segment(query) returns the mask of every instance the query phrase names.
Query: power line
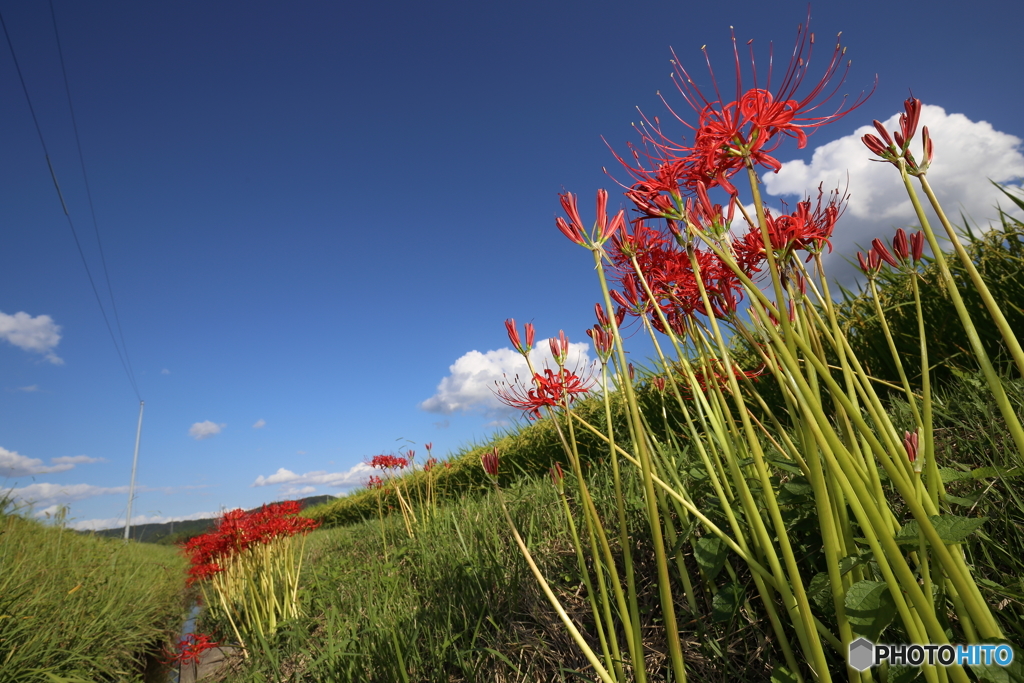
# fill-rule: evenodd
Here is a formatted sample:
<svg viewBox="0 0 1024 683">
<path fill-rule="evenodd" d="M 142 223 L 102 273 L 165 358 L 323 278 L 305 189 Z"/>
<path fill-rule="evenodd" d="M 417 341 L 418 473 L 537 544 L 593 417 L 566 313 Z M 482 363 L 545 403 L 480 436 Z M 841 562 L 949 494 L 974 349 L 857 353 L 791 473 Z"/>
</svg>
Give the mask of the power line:
<svg viewBox="0 0 1024 683">
<path fill-rule="evenodd" d="M 115 336 L 80 242 L 78 235 L 62 194 L 48 151 L 32 101 L 5 22 L 0 11 L 0 26 L 3 30 L 34 124 L 60 203 L 72 233 L 77 249 L 86 272 L 93 292 L 119 359 L 137 398 L 142 401 L 134 375 L 126 361 L 127 351 L 126 346 L 123 354 Z"/>
<path fill-rule="evenodd" d="M 52 0 L 49 3 L 54 32 L 72 124 L 89 207 L 108 292 L 117 329 L 130 377 L 134 378 L 134 373 L 120 321 L 98 228 L 92 195 L 82 149 L 62 48 Z M 139 393 L 136 387 L 136 394 Z"/>
</svg>

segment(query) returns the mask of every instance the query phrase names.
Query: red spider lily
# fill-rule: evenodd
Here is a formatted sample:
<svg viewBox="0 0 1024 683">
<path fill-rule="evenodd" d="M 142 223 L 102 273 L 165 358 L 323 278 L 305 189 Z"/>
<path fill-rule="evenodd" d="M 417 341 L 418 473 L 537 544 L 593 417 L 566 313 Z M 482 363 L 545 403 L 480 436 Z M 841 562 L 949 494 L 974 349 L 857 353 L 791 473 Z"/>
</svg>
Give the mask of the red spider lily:
<svg viewBox="0 0 1024 683">
<path fill-rule="evenodd" d="M 409 465 L 409 459 L 391 454 L 381 454 L 373 457 L 369 463 L 372 468 L 379 469 L 383 471 L 396 469 L 401 470 Z"/>
<path fill-rule="evenodd" d="M 870 277 L 874 276 L 879 271 L 881 264 L 881 259 L 878 253 L 874 249 L 870 249 L 866 261 L 863 254 L 858 251 L 857 256 L 859 268 Z"/>
<path fill-rule="evenodd" d="M 535 331 L 532 323 L 526 323 L 524 327 L 526 340 L 526 344 L 522 345 L 515 321 L 512 317 L 504 321 L 510 341 L 515 349 L 520 353 L 525 356 L 534 348 Z"/>
<path fill-rule="evenodd" d="M 883 261 L 894 267 L 898 267 L 899 263 L 888 250 L 884 243 L 880 239 L 876 238 L 872 240 L 872 252 L 877 253 L 878 257 Z"/>
<path fill-rule="evenodd" d="M 493 447 L 491 451 L 484 452 L 481 457 L 481 463 L 485 473 L 494 478 L 498 476 L 500 461 L 499 453 L 497 447 Z"/>
<path fill-rule="evenodd" d="M 611 356 L 614 346 L 614 337 L 608 330 L 596 324 L 594 327 L 587 330 L 587 334 L 591 337 L 596 351 L 602 363 L 607 363 Z"/>
<path fill-rule="evenodd" d="M 380 476 L 371 475 L 367 482 L 367 488 L 375 490 L 384 487 L 384 482 Z"/>
<path fill-rule="evenodd" d="M 424 444 L 425 447 L 429 455 L 432 449 L 432 442 L 429 442 Z"/>
<path fill-rule="evenodd" d="M 567 358 L 569 349 L 569 343 L 564 331 L 560 330 L 558 338 L 550 338 L 548 341 L 551 354 L 556 364 L 561 367 L 565 362 Z"/>
<path fill-rule="evenodd" d="M 608 194 L 606 190 L 601 189 L 597 191 L 597 200 L 596 221 L 589 237 L 582 223 L 577 207 L 576 196 L 568 192 L 559 195 L 562 206 L 569 218 L 568 222 L 562 217 L 556 217 L 556 227 L 569 239 L 575 243 L 584 246 L 601 245 L 625 225 L 625 213 L 622 209 L 609 222 L 607 214 L 607 204 Z"/>
<path fill-rule="evenodd" d="M 438 461 L 432 457 L 425 461 L 424 466 L 424 471 L 429 473 L 436 465 Z"/>
<path fill-rule="evenodd" d="M 219 643 L 211 641 L 210 636 L 203 634 L 187 634 L 183 639 L 179 641 L 177 648 L 177 653 L 171 654 L 167 661 L 168 664 L 186 665 L 197 664 L 200 662 L 203 652 L 219 646 Z"/>
<path fill-rule="evenodd" d="M 909 260 L 914 263 L 920 262 L 923 254 L 924 236 L 922 231 L 917 231 L 910 236 L 908 245 L 908 239 L 905 231 L 899 227 L 893 240 L 893 249 L 895 253 L 901 260 L 905 262 Z"/>
<path fill-rule="evenodd" d="M 583 378 L 563 367 L 556 373 L 549 369 L 534 375 L 534 388 L 527 389 L 518 383 L 518 376 L 515 382 L 499 384 L 495 394 L 502 403 L 524 411 L 529 419 L 539 419 L 541 410 L 545 407 L 553 408 L 572 403 L 580 395 L 590 391 L 589 378 Z"/>
<path fill-rule="evenodd" d="M 831 252 L 832 247 L 830 241 L 836 222 L 845 211 L 848 195 L 840 194 L 839 190 L 833 190 L 824 204 L 823 185 L 819 185 L 817 201 L 812 211 L 812 203 L 810 198 L 797 203 L 796 208 L 792 213 L 774 216 L 769 208 L 765 208 L 765 216 L 770 239 L 776 255 L 783 259 L 796 250 L 808 251 L 807 261 L 826 247 Z M 750 230 L 749 244 L 745 248 L 754 248 L 759 246 L 763 254 L 764 247 L 760 229 Z"/>
<path fill-rule="evenodd" d="M 711 372 L 711 379 L 713 383 L 724 391 L 728 391 L 729 387 L 724 370 L 716 358 L 709 359 L 713 365 Z M 765 368 L 763 365 L 758 369 L 750 371 L 745 371 L 735 365 L 732 366 L 733 374 L 738 378 L 745 377 L 749 379 L 756 380 L 763 372 Z M 704 370 L 694 370 L 694 377 L 701 391 L 706 394 L 708 391 L 708 378 Z M 664 378 L 660 378 L 664 382 Z"/>
<path fill-rule="evenodd" d="M 318 527 L 320 523 L 311 519 L 295 517 L 302 507 L 296 500 L 272 504 L 247 512 L 240 509 L 227 512 L 221 517 L 215 530 L 189 540 L 181 548 L 188 555 L 192 565 L 189 571 L 188 584 L 209 578 L 221 571 L 221 563 L 253 546 L 269 543 L 275 539 L 308 532 Z"/>
<path fill-rule="evenodd" d="M 664 392 L 666 384 L 666 377 L 658 376 L 651 379 L 652 385 L 656 388 L 658 392 Z"/>
<path fill-rule="evenodd" d="M 559 491 L 563 491 L 564 473 L 559 463 L 556 462 L 549 470 L 550 475 L 555 486 Z"/>
<path fill-rule="evenodd" d="M 934 158 L 934 149 L 927 126 L 923 127 L 922 132 L 923 147 L 926 161 L 922 164 L 918 163 L 909 149 L 912 140 L 916 133 L 922 104 L 919 99 L 911 97 L 904 102 L 905 112 L 899 116 L 900 131 L 894 131 L 891 137 L 880 121 L 874 120 L 873 125 L 882 138 L 869 134 L 862 136 L 862 141 L 868 149 L 883 160 L 898 166 L 900 158 L 904 160 L 908 174 L 916 176 L 924 175 Z"/>
<path fill-rule="evenodd" d="M 796 46 L 778 88 L 772 93 L 772 68 L 770 60 L 766 82 L 761 86 L 757 80 L 757 69 L 750 40 L 754 83 L 752 88 L 743 90 L 741 74 L 741 62 L 734 34 L 732 38 L 736 75 L 735 99 L 729 101 L 722 97 L 713 70 L 711 76 L 715 96 L 711 100 L 703 94 L 673 51 L 673 81 L 685 100 L 699 116 L 696 125 L 688 123 L 669 106 L 670 113 L 694 132 L 693 144 L 689 146 L 676 142 L 661 130 L 660 120 L 645 118 L 638 128 L 646 151 L 643 155 L 631 145 L 635 166 L 616 156 L 636 181 L 626 192 L 641 212 L 654 217 L 681 219 L 680 192 L 694 193 L 702 183 L 707 189 L 718 186 L 734 196 L 738 193 L 729 179 L 749 163 L 778 171 L 782 165 L 771 155 L 785 137 L 795 138 L 798 149 L 806 146 L 808 133 L 818 127 L 840 119 L 867 100 L 863 94 L 847 108 L 845 98 L 832 113 L 817 113 L 838 91 L 846 77 L 845 71 L 834 87 L 829 86 L 840 70 L 845 49 L 837 43 L 831 59 L 817 83 L 800 99 L 797 95 L 808 73 L 815 36 L 809 31 L 809 22 L 798 27 Z M 642 155 L 654 169 L 650 171 L 641 160 Z M 706 60 L 710 69 L 710 60 L 704 50 Z"/>
<path fill-rule="evenodd" d="M 907 452 L 909 461 L 912 463 L 916 461 L 919 451 L 919 436 L 916 431 L 912 433 L 906 430 L 903 443 Z"/>
</svg>

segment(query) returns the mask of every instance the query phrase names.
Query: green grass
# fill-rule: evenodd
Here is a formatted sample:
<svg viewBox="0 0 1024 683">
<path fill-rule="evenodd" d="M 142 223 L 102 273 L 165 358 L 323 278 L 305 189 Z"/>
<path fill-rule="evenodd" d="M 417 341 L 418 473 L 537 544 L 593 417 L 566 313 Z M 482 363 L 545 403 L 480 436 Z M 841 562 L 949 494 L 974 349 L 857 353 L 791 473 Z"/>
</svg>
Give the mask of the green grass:
<svg viewBox="0 0 1024 683">
<path fill-rule="evenodd" d="M 72 531 L 0 511 L 0 679 L 6 683 L 71 680 L 98 681 L 141 681 L 147 653 L 155 653 L 180 627 L 185 610 L 184 581 L 185 560 L 175 549 L 82 535 Z"/>
</svg>

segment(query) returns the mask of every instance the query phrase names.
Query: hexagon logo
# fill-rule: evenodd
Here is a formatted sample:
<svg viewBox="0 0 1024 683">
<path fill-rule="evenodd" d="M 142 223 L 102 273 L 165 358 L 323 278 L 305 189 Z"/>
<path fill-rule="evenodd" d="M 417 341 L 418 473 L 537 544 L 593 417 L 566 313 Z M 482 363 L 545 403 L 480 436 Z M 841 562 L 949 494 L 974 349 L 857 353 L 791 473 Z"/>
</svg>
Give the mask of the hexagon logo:
<svg viewBox="0 0 1024 683">
<path fill-rule="evenodd" d="M 864 671 L 870 668 L 874 662 L 874 644 L 866 639 L 862 637 L 853 641 L 849 644 L 848 659 L 848 664 L 858 671 Z"/>
</svg>

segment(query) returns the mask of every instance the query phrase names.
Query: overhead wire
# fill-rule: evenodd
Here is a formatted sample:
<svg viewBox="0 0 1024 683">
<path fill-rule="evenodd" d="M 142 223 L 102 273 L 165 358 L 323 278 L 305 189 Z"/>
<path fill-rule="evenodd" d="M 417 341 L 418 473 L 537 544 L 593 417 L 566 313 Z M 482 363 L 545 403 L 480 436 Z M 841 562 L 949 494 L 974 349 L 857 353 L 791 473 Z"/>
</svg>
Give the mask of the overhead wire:
<svg viewBox="0 0 1024 683">
<path fill-rule="evenodd" d="M 63 52 L 54 9 L 53 0 L 49 0 L 49 4 L 52 22 L 71 120 L 87 198 L 105 280 L 114 318 L 130 377 L 134 377 L 134 373 L 120 320 L 98 227 L 95 209 L 82 148 Z M 136 387 L 136 394 L 139 393 Z"/>
<path fill-rule="evenodd" d="M 72 219 L 63 196 L 33 104 L 2 12 L 0 12 L 0 26 L 3 30 L 22 89 L 39 139 L 58 198 L 75 242 L 80 257 L 107 329 L 113 343 L 119 359 L 137 398 L 142 401 L 135 377 L 127 360 L 127 346 L 123 351 L 116 338 L 108 316 L 94 279 Z M 61 54 L 61 65 L 64 70 L 63 56 Z M 78 141 L 77 124 L 74 131 Z M 65 86 L 67 89 L 67 79 L 65 70 Z M 109 275 L 106 282 L 110 287 Z M 107 272 L 104 258 L 104 272 Z M 70 103 L 70 92 L 68 88 L 69 105 Z M 112 288 L 111 290 L 111 301 L 113 305 Z M 54 27 L 56 32 L 56 22 L 54 18 Z M 92 206 L 92 201 L 90 196 L 90 209 Z M 80 142 L 78 150 L 81 154 Z"/>
</svg>

